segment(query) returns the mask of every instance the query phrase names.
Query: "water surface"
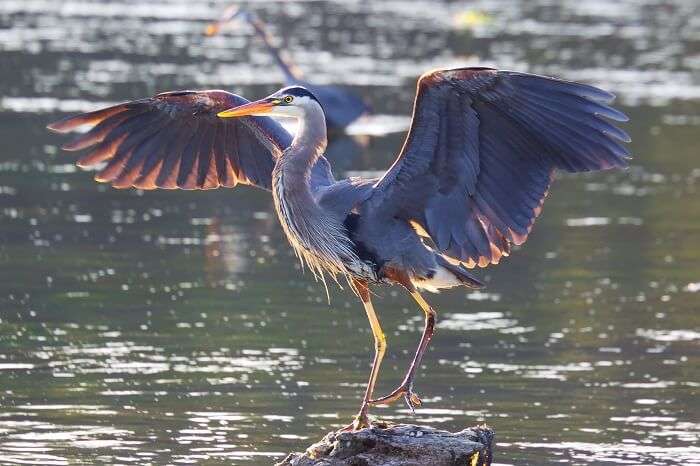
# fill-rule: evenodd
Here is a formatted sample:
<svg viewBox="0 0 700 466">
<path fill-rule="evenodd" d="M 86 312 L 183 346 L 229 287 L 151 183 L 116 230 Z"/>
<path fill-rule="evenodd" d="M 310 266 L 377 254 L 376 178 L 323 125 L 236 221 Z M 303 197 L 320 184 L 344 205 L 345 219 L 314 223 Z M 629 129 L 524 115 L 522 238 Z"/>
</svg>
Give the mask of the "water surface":
<svg viewBox="0 0 700 466">
<path fill-rule="evenodd" d="M 330 306 L 322 286 L 300 271 L 273 216 L 269 194 L 246 188 L 211 192 L 117 191 L 97 184 L 56 149 L 62 138 L 47 134 L 44 124 L 70 113 L 171 89 L 221 87 L 254 98 L 278 88 L 282 79 L 244 25 L 212 40 L 200 36 L 206 20 L 214 17 L 225 4 L 191 0 L 169 2 L 6 0 L 0 3 L 0 382 L 0 464 L 271 464 L 288 451 L 302 449 L 329 429 L 347 423 L 359 406 L 373 344 L 361 306 L 350 292 L 332 289 Z M 557 75 L 601 85 L 618 94 L 620 108 L 631 116 L 633 164 L 628 171 L 559 177 L 528 243 L 500 265 L 479 272 L 490 286 L 481 292 L 458 290 L 428 297 L 439 311 L 438 332 L 415 386 L 426 402 L 414 417 L 401 405 L 375 409 L 380 417 L 455 430 L 483 421 L 496 428 L 498 464 L 700 465 L 698 392 L 700 388 L 700 160 L 697 155 L 700 127 L 700 12 L 694 0 L 609 2 L 484 0 L 473 2 L 255 2 L 255 7 L 313 80 L 347 84 L 371 101 L 379 116 L 354 128 L 355 139 L 339 138 L 331 157 L 338 175 L 372 173 L 387 168 L 400 146 L 417 76 L 433 67 L 482 64 Z M 378 391 L 387 392 L 400 381 L 421 331 L 421 313 L 399 289 L 378 289 L 375 301 L 390 343 Z"/>
</svg>

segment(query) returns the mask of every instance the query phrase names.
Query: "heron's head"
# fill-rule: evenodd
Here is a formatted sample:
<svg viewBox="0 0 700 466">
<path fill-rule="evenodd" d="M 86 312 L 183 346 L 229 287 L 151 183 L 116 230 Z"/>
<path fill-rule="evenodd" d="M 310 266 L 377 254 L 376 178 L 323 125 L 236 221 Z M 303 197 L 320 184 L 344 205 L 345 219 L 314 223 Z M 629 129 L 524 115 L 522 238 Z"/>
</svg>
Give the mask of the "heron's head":
<svg viewBox="0 0 700 466">
<path fill-rule="evenodd" d="M 322 107 L 316 97 L 309 91 L 305 88 L 300 86 L 291 86 L 282 89 L 262 99 L 220 112 L 218 116 L 222 118 L 236 117 L 253 115 L 254 116 L 278 116 L 299 118 L 310 112 L 317 111 L 322 111 Z"/>
<path fill-rule="evenodd" d="M 255 16 L 250 12 L 235 5 L 232 5 L 225 9 L 218 20 L 210 23 L 205 28 L 205 36 L 213 36 L 218 34 L 225 25 L 238 19 L 249 22 L 249 23 L 255 21 Z"/>
</svg>

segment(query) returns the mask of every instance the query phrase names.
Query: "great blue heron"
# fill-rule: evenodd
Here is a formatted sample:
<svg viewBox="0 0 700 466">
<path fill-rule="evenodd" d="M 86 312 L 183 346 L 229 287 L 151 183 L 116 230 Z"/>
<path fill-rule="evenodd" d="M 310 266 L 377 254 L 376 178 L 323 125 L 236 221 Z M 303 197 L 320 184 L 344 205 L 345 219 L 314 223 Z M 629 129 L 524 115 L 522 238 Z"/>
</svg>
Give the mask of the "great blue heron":
<svg viewBox="0 0 700 466">
<path fill-rule="evenodd" d="M 427 72 L 418 81 L 411 128 L 398 158 L 380 179 L 335 179 L 323 154 L 327 143 L 323 109 L 314 95 L 306 89 L 293 85 L 255 102 L 221 90 L 170 92 L 76 116 L 48 125 L 54 131 L 67 132 L 88 124 L 94 128 L 62 147 L 67 150 L 91 149 L 77 163 L 84 168 L 107 162 L 95 178 L 116 187 L 203 189 L 249 184 L 271 191 L 278 218 L 294 251 L 316 276 L 345 277 L 363 303 L 374 336 L 375 352 L 366 392 L 352 428 L 369 426 L 368 406 L 404 398 L 411 409 L 422 403 L 413 390 L 414 376 L 432 336 L 436 313 L 419 292 L 462 286 L 477 288 L 483 285 L 468 269 L 497 263 L 511 251 L 511 245 L 524 243 L 541 208 L 556 169 L 575 172 L 624 167 L 629 153 L 620 143 L 630 141 L 628 135 L 609 121 L 627 121 L 626 115 L 610 107 L 614 95 L 592 86 L 542 76 L 484 68 L 464 68 Z M 405 288 L 426 314 L 421 341 L 402 383 L 387 396 L 372 398 L 387 343 L 370 298 L 369 285 L 397 284 Z M 268 115 L 298 118 L 298 129 L 294 138 Z"/>
<path fill-rule="evenodd" d="M 253 28 L 256 34 L 262 41 L 275 62 L 284 75 L 286 85 L 291 86 L 295 85 L 304 87 L 310 91 L 320 103 L 324 109 L 327 127 L 331 130 L 342 130 L 348 126 L 370 110 L 368 105 L 356 94 L 349 89 L 339 86 L 314 84 L 305 80 L 301 71 L 296 65 L 289 60 L 288 55 L 275 46 L 263 22 L 253 13 L 232 4 L 224 10 L 220 19 L 207 25 L 205 29 L 205 35 L 212 36 L 218 34 L 224 25 L 237 19 L 241 19 L 249 23 Z"/>
</svg>

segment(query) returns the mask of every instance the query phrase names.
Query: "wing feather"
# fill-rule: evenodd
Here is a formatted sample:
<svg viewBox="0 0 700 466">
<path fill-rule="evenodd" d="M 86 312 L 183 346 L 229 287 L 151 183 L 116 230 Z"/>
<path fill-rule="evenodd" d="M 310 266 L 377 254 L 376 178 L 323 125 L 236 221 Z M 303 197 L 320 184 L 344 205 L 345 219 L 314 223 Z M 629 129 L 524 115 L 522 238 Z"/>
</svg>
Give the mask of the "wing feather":
<svg viewBox="0 0 700 466">
<path fill-rule="evenodd" d="M 68 117 L 52 123 L 47 126 L 49 130 L 59 133 L 66 133 L 74 130 L 83 125 L 95 125 L 103 121 L 111 116 L 125 111 L 128 109 L 124 104 L 120 104 L 103 109 L 74 116 Z"/>
<path fill-rule="evenodd" d="M 413 122 L 399 157 L 375 186 L 371 194 L 361 207 L 363 213 L 380 222 L 382 218 L 400 218 L 416 223 L 428 233 L 440 251 L 470 267 L 494 264 L 510 253 L 511 244 L 521 244 L 526 240 L 541 209 L 556 169 L 577 172 L 626 166 L 629 151 L 620 143 L 630 142 L 629 136 L 611 122 L 628 121 L 623 113 L 609 106 L 615 97 L 606 91 L 587 85 L 540 76 L 485 68 L 466 68 L 431 72 L 419 79 L 413 115 Z"/>
<path fill-rule="evenodd" d="M 134 186 L 143 188 L 144 184 L 152 190 L 151 186 L 155 187 L 155 179 L 163 165 L 164 161 L 172 151 L 173 147 L 183 130 L 184 125 L 180 122 L 175 122 L 162 131 L 166 132 L 161 137 L 167 143 L 161 144 L 158 139 L 154 139 L 148 148 L 144 149 L 147 153 L 138 178 Z M 151 179 L 151 182 L 146 182 L 146 179 Z"/>
<path fill-rule="evenodd" d="M 78 151 L 90 147 L 103 141 L 106 136 L 118 125 L 130 117 L 129 112 L 120 112 L 111 116 L 110 116 L 87 132 L 77 137 L 70 142 L 63 145 L 61 149 L 68 151 Z"/>
<path fill-rule="evenodd" d="M 86 154 L 79 158 L 78 165 L 87 168 L 101 168 L 95 178 L 119 188 L 134 187 L 146 189 L 211 189 L 221 186 L 232 187 L 241 182 L 270 190 L 272 169 L 276 160 L 291 143 L 291 136 L 275 121 L 267 117 L 218 118 L 216 113 L 249 102 L 243 98 L 222 90 L 170 92 L 63 119 L 48 126 L 53 132 L 66 133 L 87 125 L 93 127 L 62 147 L 67 151 L 87 150 Z M 335 181 L 325 159 L 321 158 L 312 171 L 312 178 L 315 185 L 327 186 Z"/>
</svg>

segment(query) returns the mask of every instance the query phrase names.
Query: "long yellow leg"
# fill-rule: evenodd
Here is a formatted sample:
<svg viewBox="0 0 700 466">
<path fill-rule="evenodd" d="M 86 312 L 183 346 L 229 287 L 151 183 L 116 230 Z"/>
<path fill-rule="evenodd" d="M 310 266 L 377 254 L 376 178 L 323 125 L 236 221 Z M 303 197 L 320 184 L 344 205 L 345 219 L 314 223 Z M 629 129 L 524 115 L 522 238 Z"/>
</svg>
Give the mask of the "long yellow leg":
<svg viewBox="0 0 700 466">
<path fill-rule="evenodd" d="M 379 320 L 374 310 L 366 283 L 358 281 L 354 281 L 353 283 L 361 299 L 368 318 L 374 339 L 375 347 L 375 351 L 369 378 L 362 404 L 359 412 L 355 420 L 352 425 L 352 429 L 355 430 L 369 426 L 369 421 L 367 416 L 369 403 L 372 397 L 378 376 L 382 360 L 386 350 L 386 339 L 381 327 Z"/>
<path fill-rule="evenodd" d="M 391 403 L 403 397 L 411 410 L 421 405 L 421 400 L 413 391 L 413 379 L 434 332 L 436 313 L 420 294 L 414 289 L 409 291 L 414 300 L 417 302 L 425 314 L 425 324 L 421 339 L 411 364 L 400 386 L 388 395 L 374 400 L 370 400 L 370 404 Z"/>
</svg>

